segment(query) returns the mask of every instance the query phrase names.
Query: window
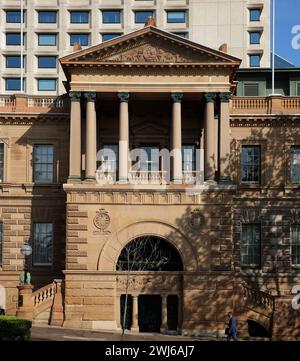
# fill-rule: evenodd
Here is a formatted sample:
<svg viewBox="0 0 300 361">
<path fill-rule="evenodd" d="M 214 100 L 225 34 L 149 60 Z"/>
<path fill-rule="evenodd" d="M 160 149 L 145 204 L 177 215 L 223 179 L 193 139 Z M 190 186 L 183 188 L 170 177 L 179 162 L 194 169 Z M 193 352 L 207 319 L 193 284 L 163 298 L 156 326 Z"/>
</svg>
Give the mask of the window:
<svg viewBox="0 0 300 361">
<path fill-rule="evenodd" d="M 6 11 L 6 23 L 21 23 L 21 11 L 17 10 L 8 10 L 10 11 Z M 24 21 L 24 12 L 23 14 L 23 23 Z"/>
<path fill-rule="evenodd" d="M 261 33 L 259 32 L 249 32 L 250 42 L 250 44 L 260 44 Z"/>
<path fill-rule="evenodd" d="M 56 56 L 38 56 L 38 68 L 56 68 Z"/>
<path fill-rule="evenodd" d="M 33 154 L 33 178 L 34 182 L 43 183 L 52 183 L 53 181 L 54 158 L 54 152 L 53 145 L 34 145 Z"/>
<path fill-rule="evenodd" d="M 154 146 L 143 146 L 141 147 L 140 164 L 140 170 L 146 172 L 158 172 L 159 170 L 159 148 Z"/>
<path fill-rule="evenodd" d="M 0 143 L 0 181 L 3 181 L 4 179 L 4 143 Z"/>
<path fill-rule="evenodd" d="M 39 79 L 37 80 L 38 84 L 38 91 L 56 91 L 56 86 L 57 80 L 55 79 L 49 78 L 45 78 L 43 79 Z"/>
<path fill-rule="evenodd" d="M 105 24 L 117 24 L 121 23 L 121 11 L 119 10 L 103 10 L 102 13 L 102 23 Z"/>
<path fill-rule="evenodd" d="M 20 91 L 21 89 L 21 78 L 6 78 L 5 81 L 5 89 L 8 91 Z M 25 88 L 25 79 L 23 82 L 23 91 Z"/>
<path fill-rule="evenodd" d="M 102 34 L 102 40 L 103 42 L 106 41 L 113 39 L 122 35 L 123 34 L 117 33 L 104 33 L 106 34 Z"/>
<path fill-rule="evenodd" d="M 300 96 L 300 84 L 298 81 L 297 86 L 297 96 Z"/>
<path fill-rule="evenodd" d="M 6 68 L 21 68 L 21 56 L 19 55 L 7 55 L 6 58 Z M 24 67 L 24 63 L 25 57 L 23 57 L 23 69 Z"/>
<path fill-rule="evenodd" d="M 250 19 L 250 21 L 260 21 L 261 11 L 261 9 L 255 8 L 253 9 L 249 9 Z"/>
<path fill-rule="evenodd" d="M 184 32 L 173 32 L 173 34 L 184 38 L 188 38 L 188 33 Z"/>
<path fill-rule="evenodd" d="M 75 34 L 70 34 L 70 45 L 73 46 L 74 46 L 75 43 L 77 43 L 82 46 L 88 46 L 89 44 L 89 34 L 83 33 L 73 33 Z"/>
<path fill-rule="evenodd" d="M 186 12 L 184 11 L 167 11 L 167 23 L 185 23 L 186 21 Z"/>
<path fill-rule="evenodd" d="M 242 224 L 241 251 L 241 267 L 257 268 L 261 268 L 261 239 L 260 224 Z"/>
<path fill-rule="evenodd" d="M 242 158 L 241 162 L 242 170 L 241 168 L 242 174 L 242 182 L 253 183 L 259 183 L 260 181 L 260 146 L 243 146 L 242 149 Z"/>
<path fill-rule="evenodd" d="M 291 260 L 292 266 L 296 266 L 299 267 L 300 265 L 300 224 L 296 224 L 291 226 Z"/>
<path fill-rule="evenodd" d="M 260 65 L 260 55 L 256 54 L 251 54 L 253 55 L 249 55 L 250 65 L 250 67 L 259 67 Z"/>
<path fill-rule="evenodd" d="M 33 266 L 42 265 L 52 265 L 53 253 L 53 223 L 35 223 L 34 225 L 33 260 Z"/>
<path fill-rule="evenodd" d="M 153 17 L 154 19 L 154 11 L 135 11 L 135 23 L 142 23 L 144 24 L 149 17 Z"/>
<path fill-rule="evenodd" d="M 57 12 L 55 11 L 38 11 L 38 22 L 41 23 L 56 23 L 57 21 Z"/>
<path fill-rule="evenodd" d="M 70 20 L 72 24 L 85 24 L 89 23 L 89 11 L 70 11 Z"/>
<path fill-rule="evenodd" d="M 197 170 L 196 169 L 196 146 L 194 145 L 183 145 L 182 148 L 182 170 L 186 172 L 193 171 Z"/>
<path fill-rule="evenodd" d="M 246 83 L 248 84 L 244 84 L 244 96 L 259 96 L 259 84 L 257 83 Z"/>
<path fill-rule="evenodd" d="M 119 154 L 118 153 L 118 149 L 119 149 L 117 144 L 108 144 L 103 146 L 103 149 L 101 155 L 101 170 L 105 172 L 116 172 L 118 169 L 118 158 Z"/>
<path fill-rule="evenodd" d="M 18 32 L 14 33 L 6 33 L 6 45 L 21 45 L 21 33 L 17 33 Z M 24 42 L 25 35 L 23 38 L 23 44 Z"/>
<path fill-rule="evenodd" d="M 56 46 L 56 34 L 51 34 L 47 33 L 49 34 L 38 34 L 38 45 L 41 46 Z"/>
<path fill-rule="evenodd" d="M 3 225 L 4 224 L 0 223 L 0 265 L 2 265 L 3 259 Z"/>
<path fill-rule="evenodd" d="M 294 183 L 300 184 L 300 147 L 298 146 L 294 146 L 292 147 L 291 148 L 291 182 Z"/>
</svg>

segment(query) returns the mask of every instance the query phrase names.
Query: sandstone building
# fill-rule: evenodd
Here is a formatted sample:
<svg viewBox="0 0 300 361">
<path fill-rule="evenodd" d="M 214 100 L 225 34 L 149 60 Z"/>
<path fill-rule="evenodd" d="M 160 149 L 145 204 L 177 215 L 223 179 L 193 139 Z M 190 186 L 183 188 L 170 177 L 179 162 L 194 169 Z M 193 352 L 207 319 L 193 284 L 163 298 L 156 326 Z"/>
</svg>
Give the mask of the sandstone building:
<svg viewBox="0 0 300 361">
<path fill-rule="evenodd" d="M 237 317 L 240 331 L 246 334 L 254 326 L 278 338 L 298 338 L 300 332 L 298 311 L 292 308 L 293 287 L 299 283 L 300 247 L 300 204 L 299 193 L 300 171 L 299 118 L 300 100 L 295 93 L 278 96 L 236 96 L 236 77 L 241 61 L 227 53 L 211 49 L 157 28 L 152 24 L 123 36 L 70 54 L 60 59 L 67 80 L 65 84 L 68 94 L 56 98 L 25 95 L 1 96 L 1 172 L 0 196 L 2 237 L 0 283 L 6 290 L 5 308 L 7 313 L 14 314 L 19 308 L 17 286 L 25 263 L 19 248 L 28 240 L 34 251 L 28 262 L 34 290 L 26 312 L 32 312 L 35 322 L 45 321 L 67 327 L 120 329 L 125 290 L 129 293 L 131 315 L 126 325 L 133 330 L 175 331 L 187 333 L 223 334 L 227 311 L 233 310 Z M 124 253 L 128 244 L 137 244 L 146 238 L 158 246 L 167 261 L 162 267 L 147 265 L 142 270 L 132 269 L 129 276 L 122 266 L 127 263 Z M 140 160 L 139 169 L 132 168 L 127 156 L 128 150 L 135 148 L 149 151 L 164 149 L 174 150 L 171 165 L 170 181 L 166 181 L 166 162 L 161 159 Z M 117 157 L 97 157 L 97 152 L 103 148 L 111 150 Z M 293 89 L 297 84 L 297 73 L 291 82 Z M 239 73 L 247 86 L 247 75 Z"/>
</svg>

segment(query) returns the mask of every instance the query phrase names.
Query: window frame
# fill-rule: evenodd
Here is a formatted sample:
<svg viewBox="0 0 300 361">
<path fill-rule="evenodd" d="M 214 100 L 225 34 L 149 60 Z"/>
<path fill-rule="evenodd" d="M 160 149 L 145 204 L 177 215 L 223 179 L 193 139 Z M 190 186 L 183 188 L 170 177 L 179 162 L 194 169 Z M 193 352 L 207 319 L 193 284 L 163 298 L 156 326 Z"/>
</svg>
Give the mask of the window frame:
<svg viewBox="0 0 300 361">
<path fill-rule="evenodd" d="M 16 77 L 13 76 L 9 77 L 5 77 L 5 90 L 8 91 L 21 91 L 21 79 L 20 77 Z M 7 86 L 7 81 L 9 80 L 19 80 L 20 82 L 20 87 L 12 89 L 9 89 Z M 26 79 L 27 78 L 23 77 L 23 92 L 25 89 L 25 83 Z"/>
<path fill-rule="evenodd" d="M 51 267 L 53 266 L 54 246 L 54 226 L 53 222 L 34 222 L 33 225 L 33 245 L 32 250 L 33 248 L 32 257 L 32 266 L 35 267 Z M 36 251 L 36 246 L 35 248 L 36 242 L 36 226 L 38 225 L 50 225 L 52 226 L 51 235 L 51 262 L 37 262 L 35 261 Z"/>
<path fill-rule="evenodd" d="M 252 68 L 260 68 L 261 58 L 261 54 L 255 53 L 256 54 L 251 54 L 247 55 L 249 56 L 249 67 Z M 259 65 L 252 65 L 252 61 L 251 59 L 255 58 L 253 57 L 257 57 L 259 59 L 258 64 Z"/>
<path fill-rule="evenodd" d="M 70 24 L 89 24 L 90 22 L 90 11 L 88 10 L 69 10 L 70 16 Z M 73 16 L 73 15 L 77 14 L 81 14 L 79 13 L 86 13 L 87 15 L 87 20 L 86 22 L 82 22 L 74 21 Z"/>
<path fill-rule="evenodd" d="M 290 166 L 289 167 L 290 171 L 289 178 L 290 183 L 295 186 L 300 186 L 300 174 L 299 176 L 299 180 L 298 182 L 294 181 L 292 176 L 293 170 L 293 163 L 292 165 L 293 160 L 292 157 L 293 151 L 291 150 L 295 149 L 299 149 L 299 158 L 300 156 L 300 145 L 291 145 L 289 151 L 289 162 Z M 299 164 L 299 173 L 300 171 L 300 162 Z"/>
<path fill-rule="evenodd" d="M 57 46 L 57 33 L 38 33 L 38 46 Z M 41 44 L 40 41 L 40 37 L 43 37 L 41 36 L 46 36 L 50 37 L 50 36 L 55 38 L 55 44 Z"/>
<path fill-rule="evenodd" d="M 166 20 L 167 24 L 185 24 L 187 21 L 187 11 L 185 10 L 166 10 Z M 184 15 L 183 21 L 170 21 L 169 16 L 169 14 L 173 14 L 175 13 L 183 13 Z"/>
<path fill-rule="evenodd" d="M 32 158 L 32 179 L 33 183 L 40 184 L 53 184 L 55 181 L 55 146 L 54 144 L 46 143 L 35 143 L 34 145 L 33 143 Z M 44 147 L 48 146 L 52 146 L 52 163 L 50 162 L 36 162 L 35 160 L 35 156 L 36 148 L 39 146 L 44 146 Z M 44 181 L 42 180 L 38 180 L 36 176 L 36 168 L 37 164 L 45 165 L 47 166 L 52 164 L 52 178 L 53 179 Z"/>
<path fill-rule="evenodd" d="M 262 268 L 262 234 L 261 223 L 243 223 L 241 226 L 240 250 L 240 263 L 241 269 L 246 270 L 256 269 L 257 270 Z M 249 248 L 254 247 L 255 247 L 255 244 L 253 240 L 253 229 L 252 232 L 251 231 L 252 235 L 251 243 L 248 239 L 246 244 L 243 244 L 244 240 L 244 230 L 247 226 L 248 229 L 251 226 L 256 226 L 260 229 L 258 229 L 259 239 L 258 251 L 259 251 L 257 255 L 258 259 L 258 263 L 244 263 L 243 260 L 243 255 L 248 258 L 250 258 L 249 253 Z M 247 253 L 243 253 L 243 247 L 248 247 L 248 251 Z M 253 258 L 254 256 L 254 252 L 252 256 Z"/>
<path fill-rule="evenodd" d="M 197 171 L 197 147 L 195 144 L 191 143 L 183 143 L 182 146 L 182 155 L 181 153 L 182 159 L 182 172 L 184 172 L 188 173 L 188 172 L 192 173 Z M 184 166 L 185 163 L 183 162 L 185 161 L 184 156 L 184 148 L 187 147 L 192 147 L 193 149 L 192 161 L 187 162 L 188 164 L 192 164 L 192 169 L 185 169 Z"/>
<path fill-rule="evenodd" d="M 151 16 L 155 19 L 155 10 L 135 10 L 134 13 L 134 23 L 137 24 L 144 24 L 147 19 Z M 153 15 L 148 15 L 143 21 L 137 21 L 137 15 L 143 13 L 148 13 L 150 14 L 150 13 Z"/>
<path fill-rule="evenodd" d="M 0 265 L 1 269 L 3 265 L 3 243 L 4 245 L 3 238 L 3 222 L 1 219 L 0 224 Z"/>
<path fill-rule="evenodd" d="M 16 55 L 6 54 L 5 57 L 5 68 L 8 69 L 21 69 L 21 55 Z M 19 58 L 20 64 L 20 66 L 8 66 L 8 59 L 10 58 Z M 25 56 L 23 56 L 23 70 L 25 67 Z"/>
<path fill-rule="evenodd" d="M 6 24 L 21 24 L 21 19 L 22 21 L 21 16 L 22 18 L 21 10 L 10 9 L 6 9 L 8 10 L 5 10 L 5 20 Z M 8 14 L 11 13 L 18 13 L 20 18 L 19 17 L 19 21 L 8 21 Z M 25 21 L 25 12 L 24 10 L 23 17 L 23 24 Z"/>
<path fill-rule="evenodd" d="M 244 82 L 243 87 L 243 96 L 249 97 L 253 97 L 251 96 L 255 97 L 259 96 L 259 83 L 257 82 Z M 248 86 L 257 86 L 257 95 L 247 95 L 245 91 L 246 90 L 245 87 Z"/>
<path fill-rule="evenodd" d="M 101 12 L 102 24 L 122 24 L 123 19 L 122 18 L 122 10 L 120 9 L 115 9 L 117 10 L 111 9 L 102 9 Z M 114 12 L 118 13 L 118 21 L 105 21 L 105 13 L 112 13 Z"/>
<path fill-rule="evenodd" d="M 57 91 L 57 78 L 46 78 L 42 77 L 44 78 L 37 78 L 37 90 L 40 92 L 47 92 L 51 91 L 53 92 Z M 55 87 L 50 89 L 51 88 L 46 89 L 42 89 L 40 85 L 40 81 L 41 82 L 44 81 L 53 81 L 55 85 Z"/>
<path fill-rule="evenodd" d="M 300 224 L 296 223 L 290 225 L 290 252 L 291 258 L 290 256 L 291 267 L 294 269 L 300 269 L 300 228 Z M 298 247 L 299 249 L 299 254 L 297 253 L 296 253 L 296 257 L 299 258 L 299 263 L 293 263 L 293 247 Z M 298 242 L 293 242 L 293 228 L 294 228 L 297 227 L 299 233 L 297 239 L 298 237 Z M 297 255 L 298 254 L 298 257 Z"/>
<path fill-rule="evenodd" d="M 12 32 L 10 31 L 5 33 L 5 45 L 8 46 L 21 46 L 21 32 Z M 19 37 L 19 41 L 20 39 L 19 43 L 15 43 L 11 44 L 8 43 L 8 35 L 18 35 Z M 25 32 L 23 35 L 23 47 L 25 44 Z"/>
<path fill-rule="evenodd" d="M 253 144 L 242 144 L 241 147 L 240 158 L 241 156 L 240 165 L 240 183 L 248 185 L 261 185 L 262 181 L 261 168 L 262 170 L 262 149 L 261 145 Z M 259 166 L 258 173 L 258 181 L 255 181 L 243 180 L 243 149 L 245 149 L 246 148 L 252 148 L 259 149 L 259 161 L 258 168 Z"/>
<path fill-rule="evenodd" d="M 0 182 L 2 183 L 4 181 L 5 177 L 5 144 L 2 140 L 0 143 Z M 1 174 L 2 172 L 2 176 L 1 178 Z"/>
<path fill-rule="evenodd" d="M 109 41 L 118 37 L 122 36 L 124 34 L 120 33 L 101 33 L 101 38 L 102 42 Z M 108 39 L 106 39 L 102 38 L 106 35 L 112 35 L 114 34 L 117 36 L 114 36 Z"/>
<path fill-rule="evenodd" d="M 40 69 L 57 69 L 57 56 L 55 55 L 37 55 L 37 68 Z M 44 66 L 40 66 L 40 60 L 43 58 L 51 58 L 55 59 L 55 65 L 54 67 Z"/>
<path fill-rule="evenodd" d="M 90 33 L 69 33 L 70 42 L 70 46 L 74 46 L 75 43 L 77 43 L 82 46 L 89 46 L 90 40 Z M 81 44 L 80 42 L 74 41 L 72 44 L 72 38 L 73 36 L 77 36 L 79 35 L 83 35 L 87 36 L 87 44 Z"/>
<path fill-rule="evenodd" d="M 249 31 L 249 41 L 250 45 L 260 45 L 261 43 L 261 39 L 262 33 L 259 31 Z M 259 36 L 258 41 L 258 42 L 253 41 L 252 37 L 253 35 L 257 35 Z"/>
<path fill-rule="evenodd" d="M 57 15 L 58 11 L 56 10 L 39 10 L 37 11 L 38 13 L 38 24 L 57 24 Z M 46 13 L 54 13 L 55 15 L 55 21 L 41 21 L 41 17 L 39 16 Z"/>
<path fill-rule="evenodd" d="M 250 8 L 249 11 L 249 21 L 252 22 L 257 22 L 261 21 L 262 9 L 260 8 Z M 252 15 L 255 11 L 258 12 L 259 12 L 259 16 L 257 20 L 257 18 L 253 19 L 252 16 Z"/>
</svg>

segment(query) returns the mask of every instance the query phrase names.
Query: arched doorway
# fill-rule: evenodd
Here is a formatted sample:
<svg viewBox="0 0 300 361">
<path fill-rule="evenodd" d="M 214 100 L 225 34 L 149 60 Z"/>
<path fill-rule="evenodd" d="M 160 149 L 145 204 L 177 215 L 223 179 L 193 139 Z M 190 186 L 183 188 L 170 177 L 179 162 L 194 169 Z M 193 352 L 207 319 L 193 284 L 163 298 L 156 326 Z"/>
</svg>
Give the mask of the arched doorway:
<svg viewBox="0 0 300 361">
<path fill-rule="evenodd" d="M 138 330 L 144 332 L 177 331 L 179 324 L 180 301 L 179 303 L 180 294 L 178 284 L 174 293 L 174 278 L 173 271 L 177 278 L 177 282 L 179 282 L 179 272 L 183 272 L 183 263 L 180 255 L 173 245 L 161 237 L 144 235 L 136 238 L 129 242 L 122 250 L 119 256 L 116 267 L 117 271 L 124 272 L 125 276 L 124 288 L 125 292 L 120 295 L 120 325 L 125 328 Z M 160 282 L 160 277 L 164 277 L 165 283 Z M 168 287 L 168 280 L 170 280 L 170 287 Z M 145 280 L 145 284 L 143 286 L 143 280 Z"/>
</svg>

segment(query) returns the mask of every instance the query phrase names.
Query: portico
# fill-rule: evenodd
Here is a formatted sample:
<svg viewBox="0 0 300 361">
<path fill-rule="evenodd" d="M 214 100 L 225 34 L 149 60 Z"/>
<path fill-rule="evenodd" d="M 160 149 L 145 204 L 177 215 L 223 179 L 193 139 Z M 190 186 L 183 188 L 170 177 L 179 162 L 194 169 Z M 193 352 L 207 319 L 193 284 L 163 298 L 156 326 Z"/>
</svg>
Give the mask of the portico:
<svg viewBox="0 0 300 361">
<path fill-rule="evenodd" d="M 116 178 L 118 184 L 126 184 L 133 180 L 145 180 L 164 184 L 165 164 L 159 160 L 159 168 L 153 171 L 140 169 L 134 172 L 130 171 L 132 165 L 129 159 L 129 151 L 139 144 L 132 144 L 131 136 L 136 103 L 145 100 L 144 118 L 150 118 L 155 106 L 156 101 L 164 102 L 166 108 L 170 109 L 165 126 L 170 130 L 168 142 L 164 145 L 171 153 L 170 174 L 166 183 L 183 184 L 195 182 L 200 172 L 206 181 L 229 180 L 228 160 L 230 151 L 229 132 L 229 101 L 233 84 L 231 79 L 239 64 L 239 60 L 221 52 L 206 48 L 158 29 L 152 26 L 147 26 L 143 29 L 88 49 L 78 51 L 69 56 L 62 58 L 61 62 L 70 83 L 71 112 L 70 157 L 70 165 L 69 182 L 95 182 L 96 178 L 107 181 L 105 173 L 98 170 L 96 156 L 102 145 L 103 135 L 100 130 L 108 120 L 101 118 L 101 113 L 105 112 L 105 100 L 114 102 L 114 112 L 118 112 L 118 132 L 114 141 L 118 147 Z M 194 124 L 195 137 L 190 137 L 194 150 L 193 159 L 194 169 L 185 169 L 183 156 L 184 134 L 189 122 Z M 186 109 L 190 104 L 198 110 L 194 119 L 190 121 L 187 115 L 183 116 L 183 105 Z M 149 145 L 157 146 L 149 133 Z M 155 118 L 156 125 L 161 125 L 163 121 Z M 148 100 L 152 100 L 151 107 L 147 107 Z M 144 123 L 140 116 L 139 124 Z"/>
</svg>

